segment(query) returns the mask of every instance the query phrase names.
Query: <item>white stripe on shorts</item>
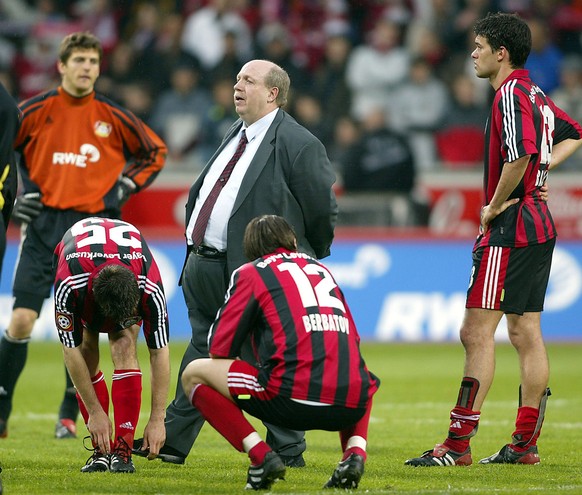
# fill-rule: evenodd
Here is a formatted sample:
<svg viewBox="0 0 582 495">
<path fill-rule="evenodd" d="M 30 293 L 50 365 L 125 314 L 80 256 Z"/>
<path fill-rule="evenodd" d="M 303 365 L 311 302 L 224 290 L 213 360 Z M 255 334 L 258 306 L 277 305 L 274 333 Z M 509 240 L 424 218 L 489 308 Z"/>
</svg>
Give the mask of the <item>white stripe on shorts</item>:
<svg viewBox="0 0 582 495">
<path fill-rule="evenodd" d="M 227 380 L 228 387 L 244 388 L 250 390 L 257 392 L 263 392 L 264 388 L 260 384 L 255 376 L 248 374 L 237 372 L 229 372 Z"/>
<path fill-rule="evenodd" d="M 503 248 L 498 246 L 490 246 L 483 288 L 482 303 L 482 307 L 485 309 L 494 309 L 497 293 L 497 286 L 499 278 L 499 272 L 501 264 L 502 254 Z"/>
</svg>

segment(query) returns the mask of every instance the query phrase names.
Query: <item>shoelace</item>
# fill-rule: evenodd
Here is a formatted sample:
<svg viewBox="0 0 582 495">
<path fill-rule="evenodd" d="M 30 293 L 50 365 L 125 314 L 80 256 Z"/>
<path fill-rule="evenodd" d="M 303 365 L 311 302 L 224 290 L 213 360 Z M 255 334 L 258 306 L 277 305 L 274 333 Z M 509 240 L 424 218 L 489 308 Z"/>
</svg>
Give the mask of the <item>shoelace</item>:
<svg viewBox="0 0 582 495">
<path fill-rule="evenodd" d="M 127 463 L 131 458 L 131 449 L 130 447 L 123 437 L 119 436 L 117 439 L 117 443 L 113 453 L 119 456 Z"/>
<path fill-rule="evenodd" d="M 92 452 L 91 456 L 87 459 L 86 464 L 89 460 L 93 459 L 101 458 L 104 454 L 100 451 L 99 447 L 93 447 L 93 446 L 90 448 L 86 446 L 86 440 L 89 439 L 90 441 L 91 437 L 87 436 L 83 438 L 83 447 L 87 450 Z"/>
</svg>

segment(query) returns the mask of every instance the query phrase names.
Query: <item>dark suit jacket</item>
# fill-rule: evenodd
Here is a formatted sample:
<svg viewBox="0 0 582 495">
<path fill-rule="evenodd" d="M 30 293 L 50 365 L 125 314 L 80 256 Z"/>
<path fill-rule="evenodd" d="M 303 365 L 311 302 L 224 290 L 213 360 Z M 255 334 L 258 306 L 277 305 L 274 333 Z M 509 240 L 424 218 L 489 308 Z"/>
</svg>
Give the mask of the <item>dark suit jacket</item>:
<svg viewBox="0 0 582 495">
<path fill-rule="evenodd" d="M 229 274 L 248 261 L 243 255 L 243 235 L 248 222 L 255 217 L 264 214 L 275 214 L 283 217 L 294 227 L 297 237 L 299 250 L 319 258 L 329 256 L 337 215 L 337 204 L 332 187 L 336 177 L 322 143 L 284 111 L 279 110 L 256 153 L 244 177 L 228 223 L 227 258 Z M 190 189 L 186 210 L 186 224 L 189 222 L 199 190 L 210 167 L 223 148 L 238 132 L 244 123 L 239 119 L 226 134 L 221 145 Z"/>
</svg>

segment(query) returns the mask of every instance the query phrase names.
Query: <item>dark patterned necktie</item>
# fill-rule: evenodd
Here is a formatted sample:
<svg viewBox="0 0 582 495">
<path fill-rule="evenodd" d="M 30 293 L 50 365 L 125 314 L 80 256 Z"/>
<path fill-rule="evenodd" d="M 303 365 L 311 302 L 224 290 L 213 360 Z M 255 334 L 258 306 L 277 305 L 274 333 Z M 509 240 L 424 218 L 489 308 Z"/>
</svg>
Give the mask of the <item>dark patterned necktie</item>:
<svg viewBox="0 0 582 495">
<path fill-rule="evenodd" d="M 192 235 L 192 240 L 195 246 L 199 246 L 203 241 L 205 233 L 212 210 L 221 191 L 228 181 L 236 164 L 242 155 L 248 142 L 244 129 L 234 154 L 227 164 L 214 185 L 210 193 L 206 199 L 199 213 L 195 223 Z"/>
</svg>

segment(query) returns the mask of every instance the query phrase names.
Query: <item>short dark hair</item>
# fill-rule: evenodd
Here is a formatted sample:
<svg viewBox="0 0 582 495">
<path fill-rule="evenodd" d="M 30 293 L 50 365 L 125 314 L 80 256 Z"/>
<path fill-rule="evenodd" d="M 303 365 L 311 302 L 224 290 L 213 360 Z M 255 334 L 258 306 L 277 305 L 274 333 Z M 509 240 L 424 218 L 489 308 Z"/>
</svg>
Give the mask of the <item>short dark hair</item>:
<svg viewBox="0 0 582 495">
<path fill-rule="evenodd" d="M 476 35 L 486 38 L 493 51 L 505 47 L 509 53 L 509 59 L 513 68 L 520 68 L 524 67 L 531 50 L 532 42 L 531 32 L 529 27 L 525 21 L 516 14 L 502 13 L 490 13 L 485 17 L 477 21 L 474 27 L 474 31 Z"/>
<path fill-rule="evenodd" d="M 93 295 L 96 303 L 101 310 L 104 316 L 108 317 L 121 324 L 123 321 L 136 315 L 137 310 L 140 299 L 140 293 L 136 278 L 133 272 L 123 266 L 116 264 L 109 264 L 102 268 L 94 278 L 92 288 Z"/>
<path fill-rule="evenodd" d="M 283 248 L 292 251 L 296 251 L 296 236 L 293 227 L 282 217 L 275 215 L 262 215 L 251 220 L 245 230 L 243 245 L 244 254 L 250 261 L 272 253 L 279 248 Z"/>
<path fill-rule="evenodd" d="M 75 32 L 77 33 L 72 33 L 66 36 L 61 42 L 59 50 L 59 60 L 64 64 L 66 64 L 71 55 L 74 50 L 96 50 L 99 55 L 99 59 L 101 62 L 103 55 L 103 49 L 100 41 L 96 36 L 89 32 Z"/>
</svg>

